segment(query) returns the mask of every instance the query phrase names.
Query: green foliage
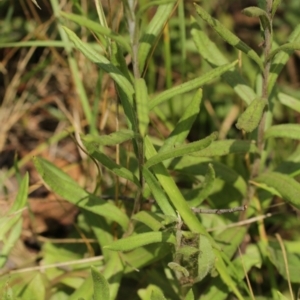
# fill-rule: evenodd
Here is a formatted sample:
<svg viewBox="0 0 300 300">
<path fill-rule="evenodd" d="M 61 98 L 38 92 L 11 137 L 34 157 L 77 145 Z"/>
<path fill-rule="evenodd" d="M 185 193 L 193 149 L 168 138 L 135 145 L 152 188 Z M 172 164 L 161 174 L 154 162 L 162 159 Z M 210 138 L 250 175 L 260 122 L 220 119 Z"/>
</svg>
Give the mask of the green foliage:
<svg viewBox="0 0 300 300">
<path fill-rule="evenodd" d="M 292 140 L 300 140 L 300 127 L 293 112 L 300 112 L 299 93 L 289 88 L 276 85 L 277 80 L 293 52 L 300 49 L 300 26 L 295 24 L 293 31 L 280 43 L 276 12 L 284 5 L 278 0 L 258 1 L 257 6 L 246 7 L 242 11 L 246 16 L 259 20 L 263 40 L 260 49 L 255 49 L 230 29 L 224 12 L 212 11 L 213 5 L 208 2 L 201 5 L 172 1 L 142 1 L 136 6 L 130 1 L 123 0 L 115 20 L 111 14 L 111 6 L 104 8 L 101 1 L 95 1 L 96 10 L 87 11 L 76 1 L 70 4 L 72 12 L 62 11 L 57 0 L 50 0 L 54 14 L 59 20 L 57 27 L 60 41 L 53 41 L 52 47 L 63 46 L 88 129 L 81 137 L 80 143 L 88 157 L 87 165 L 97 165 L 96 186 L 93 191 L 73 179 L 53 163 L 38 156 L 32 158 L 35 168 L 49 189 L 81 210 L 73 236 L 84 237 L 85 243 L 81 246 L 58 245 L 48 240 L 42 246 L 43 263 L 50 265 L 59 262 L 80 261 L 79 266 L 67 265 L 67 270 L 55 266 L 42 272 L 28 271 L 30 275 L 23 276 L 17 272 L 0 277 L 0 294 L 3 299 L 19 298 L 26 299 L 138 299 L 227 299 L 231 297 L 238 299 L 284 299 L 288 290 L 293 300 L 293 290 L 299 282 L 300 255 L 299 244 L 293 253 L 271 239 L 277 229 L 285 240 L 299 238 L 299 226 L 296 217 L 288 212 L 283 221 L 282 215 L 268 213 L 273 200 L 300 209 L 300 185 L 298 181 L 300 162 L 300 151 Z M 22 213 L 27 204 L 29 177 L 26 173 L 21 182 L 14 203 L 8 212 L 0 217 L 1 231 L 1 249 L 0 266 L 4 267 L 15 244 L 20 238 L 22 226 Z M 104 115 L 96 98 L 103 102 L 110 97 L 115 100 L 115 132 L 97 125 L 99 114 Z M 78 53 L 90 70 L 95 69 L 98 84 L 94 84 L 91 99 L 79 71 L 81 64 L 74 59 Z M 238 216 L 234 214 L 222 215 L 217 212 L 242 205 L 249 208 Z M 42 41 L 9 43 L 6 47 L 48 46 Z M 204 209 L 209 207 L 217 213 L 212 215 L 196 215 L 191 208 L 200 206 Z M 180 84 L 173 84 L 172 67 L 180 73 Z M 265 226 L 263 219 L 267 217 L 270 226 Z M 95 262 L 96 253 L 101 254 L 101 259 Z M 107 85 L 113 90 L 109 97 Z M 89 243 L 88 238 L 93 238 L 95 244 Z M 72 130 L 77 131 L 75 121 Z M 163 50 L 167 57 L 162 59 Z"/>
</svg>

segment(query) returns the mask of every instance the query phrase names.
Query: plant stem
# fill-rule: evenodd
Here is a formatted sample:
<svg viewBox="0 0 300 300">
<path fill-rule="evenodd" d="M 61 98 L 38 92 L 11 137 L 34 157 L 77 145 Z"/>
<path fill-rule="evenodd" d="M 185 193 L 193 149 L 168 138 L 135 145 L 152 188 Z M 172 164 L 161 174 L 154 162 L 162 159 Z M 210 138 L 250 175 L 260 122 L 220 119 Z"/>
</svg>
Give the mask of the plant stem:
<svg viewBox="0 0 300 300">
<path fill-rule="evenodd" d="M 135 13 L 135 9 L 137 5 L 137 0 L 128 0 L 124 2 L 126 15 L 127 17 L 128 28 L 130 39 L 132 51 L 132 59 L 131 59 L 133 67 L 133 74 L 136 79 L 140 78 L 140 74 L 138 60 L 138 56 L 139 40 L 138 33 L 139 31 Z M 137 194 L 135 198 L 135 202 L 133 210 L 133 214 L 139 211 L 140 209 L 142 198 L 142 194 L 144 183 L 143 175 L 142 174 L 142 170 L 144 162 L 144 147 L 143 140 L 139 136 L 139 132 L 135 132 L 137 133 L 136 143 L 137 147 L 137 152 L 139 171 L 139 179 L 141 187 Z M 139 120 L 137 120 L 138 125 Z"/>
<path fill-rule="evenodd" d="M 262 96 L 261 94 L 262 101 L 269 100 L 268 83 L 271 62 L 266 59 L 271 51 L 272 41 L 272 17 L 271 13 L 273 0 L 266 0 L 266 12 L 270 20 L 270 29 L 267 25 L 264 29 L 264 36 L 263 51 L 265 62 L 264 64 L 262 88 Z M 258 176 L 263 167 L 261 157 L 263 153 L 265 146 L 264 138 L 265 126 L 267 111 L 264 111 L 263 115 L 258 128 L 257 139 L 257 145 L 260 155 L 260 156 L 255 158 L 252 168 L 250 176 L 250 180 Z M 256 191 L 256 187 L 250 184 L 249 183 L 245 202 L 244 200 L 244 205 L 248 205 L 253 197 Z M 244 211 L 241 215 L 241 219 L 244 219 L 246 217 L 246 213 Z"/>
</svg>

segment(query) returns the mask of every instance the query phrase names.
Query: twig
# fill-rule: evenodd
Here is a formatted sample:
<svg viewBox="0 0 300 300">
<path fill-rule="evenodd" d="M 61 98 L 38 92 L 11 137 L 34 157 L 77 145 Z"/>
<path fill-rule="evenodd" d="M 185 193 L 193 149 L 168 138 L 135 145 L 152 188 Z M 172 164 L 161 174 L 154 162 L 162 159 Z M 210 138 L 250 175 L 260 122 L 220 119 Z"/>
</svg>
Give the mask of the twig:
<svg viewBox="0 0 300 300">
<path fill-rule="evenodd" d="M 241 206 L 232 208 L 218 209 L 207 209 L 195 208 L 191 208 L 194 213 L 211 214 L 218 214 L 231 213 L 239 211 L 245 211 L 247 208 L 247 206 L 245 205 Z"/>
</svg>

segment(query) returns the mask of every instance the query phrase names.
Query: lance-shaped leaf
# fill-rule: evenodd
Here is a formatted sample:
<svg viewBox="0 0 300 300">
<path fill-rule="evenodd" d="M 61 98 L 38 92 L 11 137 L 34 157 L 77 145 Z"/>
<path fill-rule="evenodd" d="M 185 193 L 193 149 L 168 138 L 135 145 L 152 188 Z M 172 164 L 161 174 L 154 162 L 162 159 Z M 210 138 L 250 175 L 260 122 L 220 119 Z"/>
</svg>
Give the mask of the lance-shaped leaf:
<svg viewBox="0 0 300 300">
<path fill-rule="evenodd" d="M 98 150 L 96 146 L 93 142 L 87 142 L 83 141 L 84 144 L 89 154 L 98 161 L 106 168 L 110 171 L 118 176 L 126 179 L 134 183 L 138 186 L 140 186 L 139 180 L 137 178 L 130 170 L 118 164 L 103 153 Z"/>
<path fill-rule="evenodd" d="M 207 83 L 217 78 L 227 71 L 231 69 L 236 65 L 238 61 L 233 61 L 235 62 L 218 67 L 208 72 L 204 75 L 184 83 L 177 86 L 171 88 L 163 92 L 156 96 L 150 101 L 149 105 L 149 109 L 151 110 L 156 106 L 170 99 L 171 98 L 193 90 L 200 87 L 206 83 Z"/>
<path fill-rule="evenodd" d="M 148 168 L 163 161 L 167 159 L 173 158 L 186 155 L 202 149 L 208 147 L 211 143 L 213 141 L 217 138 L 218 135 L 216 131 L 215 133 L 213 133 L 209 136 L 201 140 L 184 145 L 176 146 L 163 152 L 159 152 L 159 153 L 153 156 L 145 163 L 145 167 Z"/>
<path fill-rule="evenodd" d="M 300 140 L 300 125 L 298 124 L 283 124 L 279 125 L 275 125 L 270 127 L 265 133 L 264 137 L 267 138 L 273 137 L 278 138 L 287 138 Z"/>
<path fill-rule="evenodd" d="M 174 129 L 165 141 L 159 150 L 159 153 L 171 148 L 175 145 L 178 145 L 183 143 L 187 137 L 191 129 L 194 122 L 200 111 L 201 102 L 202 100 L 202 89 L 199 89 L 195 94 L 190 103 L 182 115 L 180 119 L 176 125 Z"/>
<path fill-rule="evenodd" d="M 259 124 L 265 107 L 267 103 L 265 99 L 259 98 L 255 98 L 250 104 L 238 119 L 236 126 L 238 129 L 243 130 L 247 132 L 252 132 Z"/>
<path fill-rule="evenodd" d="M 203 157 L 207 157 L 222 156 L 230 154 L 256 153 L 258 153 L 258 150 L 255 141 L 239 140 L 235 140 L 231 139 L 233 140 L 226 140 L 214 141 L 206 148 L 196 152 L 189 154 L 192 156 Z"/>
<path fill-rule="evenodd" d="M 93 144 L 95 148 L 99 149 L 102 146 L 110 146 L 120 144 L 126 141 L 130 140 L 135 137 L 134 131 L 126 129 L 122 129 L 120 130 L 107 135 L 96 135 L 88 134 L 82 137 L 82 140 L 87 144 Z"/>
<path fill-rule="evenodd" d="M 139 247 L 140 247 L 154 243 L 170 243 L 175 245 L 176 242 L 175 237 L 173 234 L 166 232 L 149 232 L 147 233 L 143 233 L 135 235 L 120 239 L 107 246 L 104 246 L 104 248 L 115 251 L 128 251 L 133 250 Z"/>
<path fill-rule="evenodd" d="M 213 188 L 215 177 L 215 172 L 212 164 L 208 164 L 208 170 L 205 176 L 205 181 L 204 179 L 203 187 L 197 198 L 189 202 L 189 204 L 191 207 L 195 207 L 200 205 L 210 194 Z"/>
<path fill-rule="evenodd" d="M 56 193 L 65 199 L 77 206 L 84 209 L 91 211 L 96 214 L 100 215 L 116 222 L 126 229 L 129 221 L 127 215 L 114 205 L 95 196 L 89 193 L 83 189 L 70 177 L 61 170 L 49 162 L 41 158 L 35 157 L 34 160 L 34 164 L 37 170 L 47 185 Z"/>
<path fill-rule="evenodd" d="M 272 13 L 272 18 L 273 18 L 277 10 L 277 9 L 279 6 L 281 2 L 281 0 L 274 0 L 272 4 L 272 10 L 271 15 Z"/>
<path fill-rule="evenodd" d="M 260 68 L 260 70 L 263 70 L 263 64 L 260 58 L 257 53 L 242 41 L 234 34 L 220 23 L 219 21 L 213 18 L 201 7 L 195 4 L 196 10 L 200 17 L 212 27 L 225 41 L 237 49 L 241 50 L 243 52 L 250 58 L 257 63 L 257 64 Z"/>
<path fill-rule="evenodd" d="M 197 22 L 192 17 L 192 28 L 191 33 L 193 37 L 194 42 L 201 56 L 213 67 L 217 67 L 229 63 L 228 59 L 223 55 L 214 42 L 210 40 L 206 33 L 205 33 Z M 248 84 L 238 71 L 234 70 L 229 70 L 231 71 L 227 71 L 221 75 L 221 78 L 228 83 L 247 105 L 249 105 L 253 99 L 257 97 L 256 93 L 254 91 Z"/>
<path fill-rule="evenodd" d="M 156 202 L 166 217 L 167 216 L 171 216 L 175 217 L 177 216 L 175 211 L 171 204 L 170 205 L 169 200 L 168 198 L 164 192 L 161 186 L 155 177 L 152 173 L 148 168 L 143 167 L 143 176 L 151 191 L 153 195 L 156 200 Z"/>
<path fill-rule="evenodd" d="M 91 270 L 94 288 L 94 292 L 93 299 L 96 300 L 106 300 L 110 299 L 110 296 L 109 285 L 107 281 L 104 276 L 100 273 L 96 267 L 92 266 L 91 265 Z"/>
<path fill-rule="evenodd" d="M 110 29 L 99 24 L 99 23 L 95 22 L 90 19 L 86 18 L 86 17 L 74 14 L 68 13 L 62 11 L 61 10 L 60 15 L 65 18 L 75 22 L 80 25 L 89 29 L 95 32 L 96 33 L 106 36 L 115 41 L 130 53 L 131 52 L 131 48 L 129 43 L 126 39 Z"/>
<path fill-rule="evenodd" d="M 282 93 L 278 93 L 278 98 L 280 102 L 281 103 L 294 110 L 300 113 L 300 101 L 297 99 L 289 95 Z"/>
<path fill-rule="evenodd" d="M 259 17 L 260 20 L 262 25 L 263 29 L 267 29 L 267 27 L 270 32 L 271 30 L 271 22 L 266 12 L 262 9 L 258 7 L 248 7 L 244 9 L 241 12 L 247 16 L 252 17 Z"/>
<path fill-rule="evenodd" d="M 283 45 L 280 46 L 274 50 L 268 55 L 267 60 L 268 61 L 272 60 L 279 52 L 283 51 L 289 53 L 292 51 L 300 49 L 300 42 L 290 42 L 292 43 L 287 43 Z"/>
<path fill-rule="evenodd" d="M 268 85 L 268 90 L 270 94 L 272 90 L 280 73 L 282 69 L 286 64 L 292 51 L 288 50 L 286 51 L 282 51 L 278 53 L 272 61 L 269 78 Z M 289 37 L 288 40 L 289 43 L 300 42 L 300 25 L 298 24 L 295 28 L 294 30 Z"/>
<path fill-rule="evenodd" d="M 98 64 L 103 70 L 110 74 L 110 75 L 126 94 L 130 100 L 130 102 L 133 106 L 133 96 L 134 90 L 132 85 L 121 71 L 116 67 L 105 57 L 101 55 L 91 48 L 90 45 L 81 41 L 74 32 L 65 27 L 63 27 L 71 41 L 74 43 L 75 47 L 79 50 L 89 59 L 93 62 Z"/>
<path fill-rule="evenodd" d="M 281 196 L 286 201 L 300 209 L 300 197 L 299 199 L 300 191 L 300 183 L 295 180 L 287 175 L 281 173 L 275 172 L 266 172 L 257 177 L 253 179 L 254 182 L 263 183 L 270 187 L 274 188 Z"/>
<path fill-rule="evenodd" d="M 163 218 L 159 218 L 156 213 L 148 211 L 141 211 L 139 212 L 133 216 L 132 215 L 132 219 L 136 220 L 143 223 L 154 231 L 158 231 L 159 230 L 164 226 L 162 223 Z"/>
<path fill-rule="evenodd" d="M 136 108 L 138 120 L 139 133 L 140 133 L 143 138 L 147 132 L 148 128 L 149 120 L 149 110 L 148 106 L 149 104 L 149 100 L 147 88 L 145 80 L 142 78 L 137 78 L 139 79 L 135 79 L 135 90 Z"/>
<path fill-rule="evenodd" d="M 21 217 L 24 209 L 25 209 L 27 201 L 28 194 L 29 176 L 27 172 L 22 180 L 16 197 L 11 208 L 3 216 L 0 212 L 0 229 L 1 227 L 0 236 L 0 241 L 2 245 L 1 247 L 0 264 L 0 268 L 3 267 L 7 260 L 10 252 L 14 246 L 17 241 L 20 237 L 22 230 L 22 225 L 23 221 Z"/>
<path fill-rule="evenodd" d="M 198 282 L 200 281 L 211 271 L 214 266 L 215 262 L 215 255 L 212 246 L 210 242 L 206 236 L 200 235 L 199 239 L 199 243 L 198 247 L 200 251 L 199 250 L 198 259 L 198 272 L 197 277 L 194 282 Z"/>
<path fill-rule="evenodd" d="M 148 25 L 140 39 L 140 42 L 138 52 L 138 63 L 141 74 L 144 69 L 146 61 L 151 49 L 162 31 L 172 12 L 175 4 L 174 2 L 166 4 L 159 6 L 154 16 Z"/>
</svg>

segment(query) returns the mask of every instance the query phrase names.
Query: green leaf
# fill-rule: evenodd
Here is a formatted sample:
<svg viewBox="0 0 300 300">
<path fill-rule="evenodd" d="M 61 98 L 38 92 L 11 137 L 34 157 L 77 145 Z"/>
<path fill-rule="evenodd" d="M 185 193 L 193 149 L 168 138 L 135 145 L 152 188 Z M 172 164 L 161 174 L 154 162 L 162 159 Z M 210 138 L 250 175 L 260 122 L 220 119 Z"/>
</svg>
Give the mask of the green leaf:
<svg viewBox="0 0 300 300">
<path fill-rule="evenodd" d="M 264 109 L 267 103 L 264 99 L 259 98 L 255 98 L 250 104 L 238 119 L 236 126 L 238 129 L 243 130 L 247 132 L 252 132 L 259 124 L 263 114 Z"/>
<path fill-rule="evenodd" d="M 0 214 L 0 229 L 1 227 L 0 236 L 0 242 L 4 244 L 1 246 L 0 264 L 0 268 L 3 267 L 7 260 L 10 252 L 15 245 L 15 244 L 20 237 L 22 229 L 23 220 L 21 219 L 24 208 L 26 207 L 28 195 L 29 176 L 27 172 L 21 182 L 17 195 L 11 207 L 8 212 L 4 215 Z"/>
<path fill-rule="evenodd" d="M 299 183 L 292 178 L 287 175 L 276 172 L 266 172 L 257 177 L 252 180 L 259 183 L 263 183 L 273 188 L 278 191 L 282 198 L 287 201 L 291 204 L 295 206 L 299 209 L 300 209 L 300 197 L 299 199 L 300 191 L 300 183 Z"/>
<path fill-rule="evenodd" d="M 155 177 L 152 173 L 148 168 L 143 167 L 143 176 L 151 191 L 159 207 L 166 216 L 172 216 L 177 217 L 177 216 L 175 211 L 169 202 L 168 198 L 164 192 L 161 186 Z"/>
<path fill-rule="evenodd" d="M 202 29 L 198 23 L 192 17 L 192 28 L 191 32 L 193 39 L 200 54 L 211 66 L 215 67 L 223 65 L 228 64 L 228 60 L 222 53 L 218 48 L 215 43 L 211 41 L 207 35 Z M 238 71 L 234 70 L 230 70 L 222 74 L 221 77 L 224 80 L 230 85 L 241 99 L 244 100 L 247 105 L 249 105 L 253 99 L 257 97 L 256 93 L 254 91 L 248 84 Z"/>
<path fill-rule="evenodd" d="M 272 18 L 273 18 L 278 8 L 281 3 L 281 0 L 274 0 L 272 6 L 272 10 L 271 15 L 272 13 Z"/>
<path fill-rule="evenodd" d="M 141 37 L 138 50 L 138 63 L 141 74 L 145 67 L 146 61 L 151 49 L 160 35 L 170 16 L 173 10 L 175 2 L 159 6 L 154 16 L 148 25 Z"/>
<path fill-rule="evenodd" d="M 203 187 L 200 193 L 197 198 L 189 202 L 189 204 L 192 208 L 194 205 L 194 207 L 198 206 L 209 196 L 212 191 L 214 183 L 215 177 L 215 172 L 212 164 L 208 164 L 208 170 L 205 176 L 205 181 L 204 179 Z"/>
<path fill-rule="evenodd" d="M 300 101 L 297 99 L 289 95 L 283 93 L 279 93 L 278 96 L 279 101 L 284 105 L 285 105 L 290 108 L 300 113 Z"/>
<path fill-rule="evenodd" d="M 205 157 L 199 157 L 185 156 L 180 158 L 180 160 L 174 160 L 170 166 L 170 170 L 174 170 L 184 175 L 189 176 L 201 175 L 205 176 L 207 172 L 208 164 L 210 163 L 212 164 L 216 174 L 216 178 L 219 178 L 235 188 L 242 195 L 246 194 L 247 189 L 247 185 L 243 177 L 239 175 L 236 171 L 224 164 Z"/>
<path fill-rule="evenodd" d="M 63 172 L 58 168 L 49 162 L 41 158 L 35 157 L 33 160 L 36 168 L 39 173 L 47 185 L 56 193 L 68 201 L 81 208 L 85 209 L 109 219 L 114 221 L 121 225 L 123 229 L 127 228 L 129 221 L 127 216 L 121 210 L 111 203 L 103 200 L 98 197 L 87 192 L 78 185 L 73 179 Z"/>
<path fill-rule="evenodd" d="M 148 106 L 149 104 L 149 100 L 147 88 L 145 80 L 142 78 L 137 78 L 139 79 L 135 79 L 135 88 L 136 108 L 138 120 L 139 131 L 142 137 L 146 135 L 148 128 L 149 120 L 149 110 Z"/>
<path fill-rule="evenodd" d="M 10 251 L 15 247 L 16 243 L 20 238 L 22 232 L 22 228 L 23 220 L 22 221 L 21 216 L 19 213 L 18 217 L 13 219 L 12 223 L 10 219 L 9 221 L 3 224 L 3 222 L 0 223 L 1 227 L 1 235 L 0 239 L 1 245 L 0 268 L 2 268 L 8 260 Z"/>
<path fill-rule="evenodd" d="M 215 262 L 215 255 L 212 246 L 210 242 L 206 236 L 200 235 L 199 242 L 199 246 L 198 246 L 200 251 L 198 255 L 198 273 L 195 282 L 199 282 L 200 281 L 211 271 L 214 266 Z"/>
<path fill-rule="evenodd" d="M 182 255 L 184 258 L 188 258 L 193 255 L 194 255 L 200 251 L 198 248 L 190 246 L 184 245 L 183 246 L 179 246 L 181 247 L 176 251 L 176 254 Z M 187 275 L 186 277 L 188 277 Z"/>
<path fill-rule="evenodd" d="M 132 85 L 121 71 L 116 67 L 106 58 L 93 50 L 90 45 L 81 41 L 74 32 L 65 27 L 63 27 L 69 38 L 74 44 L 76 48 L 82 52 L 85 56 L 93 62 L 97 64 L 105 71 L 110 74 L 110 75 L 126 94 L 130 100 L 131 105 L 133 105 L 133 98 L 134 90 Z"/>
<path fill-rule="evenodd" d="M 214 243 L 214 239 L 211 238 L 202 224 L 192 212 L 188 205 L 174 181 L 166 169 L 162 164 L 158 164 L 152 167 L 153 172 L 158 179 L 176 210 L 180 212 L 181 217 L 190 230 L 195 233 L 199 233 L 205 235 Z M 216 249 L 216 268 L 220 274 L 223 280 L 232 290 L 239 299 L 243 299 L 235 284 L 233 280 L 226 270 L 226 267 L 219 251 Z M 156 154 L 155 149 L 148 137 L 146 135 L 145 140 L 145 155 L 147 159 L 149 159 Z"/>
<path fill-rule="evenodd" d="M 268 29 L 271 33 L 272 28 L 271 27 L 271 22 L 266 12 L 260 8 L 258 7 L 248 7 L 244 9 L 241 12 L 247 16 L 252 17 L 259 17 L 263 28 L 264 30 L 268 28 Z"/>
<path fill-rule="evenodd" d="M 110 299 L 110 296 L 109 285 L 107 281 L 104 276 L 100 273 L 96 267 L 92 266 L 91 265 L 91 270 L 94 288 L 94 292 L 93 299 L 96 300 L 106 300 Z"/>
<path fill-rule="evenodd" d="M 204 9 L 199 6 L 195 4 L 196 10 L 200 17 L 206 22 L 229 44 L 245 53 L 247 56 L 257 63 L 257 64 L 262 72 L 263 70 L 263 64 L 260 58 L 254 50 L 252 49 L 242 41 L 234 34 L 225 27 L 217 20 L 211 17 Z"/>
<path fill-rule="evenodd" d="M 173 234 L 165 232 L 149 232 L 147 233 L 143 233 L 120 239 L 107 246 L 104 246 L 105 249 L 107 249 L 115 251 L 129 251 L 134 249 L 140 247 L 154 243 L 168 243 L 175 244 L 175 237 Z"/>
<path fill-rule="evenodd" d="M 268 90 L 269 94 L 271 93 L 273 89 L 279 75 L 281 71 L 286 64 L 289 58 L 292 51 L 281 51 L 276 56 L 272 61 L 271 65 L 269 78 L 268 85 Z M 296 42 L 299 43 L 300 41 L 300 25 L 299 23 L 291 34 L 288 39 L 288 42 L 292 43 Z"/>
<path fill-rule="evenodd" d="M 194 300 L 195 299 L 194 296 L 193 290 L 191 287 L 185 297 L 185 300 Z"/>
<path fill-rule="evenodd" d="M 147 226 L 154 231 L 156 231 L 160 230 L 163 226 L 163 225 L 159 219 L 159 218 L 156 213 L 155 213 L 148 211 L 140 211 L 131 218 L 133 219 L 143 223 Z"/>
<path fill-rule="evenodd" d="M 174 129 L 165 141 L 159 150 L 159 153 L 166 151 L 166 150 L 171 148 L 176 145 L 179 145 L 183 143 L 187 137 L 193 124 L 199 113 L 202 99 L 202 89 L 199 89 L 195 94 L 190 103 L 182 115 L 180 119 L 176 125 Z"/>
<path fill-rule="evenodd" d="M 43 276 L 40 272 L 36 272 L 35 276 L 31 279 L 31 281 L 27 284 L 25 288 L 22 292 L 21 295 L 22 299 L 45 299 L 46 293 L 45 284 L 46 278 L 44 281 Z"/>
<path fill-rule="evenodd" d="M 118 176 L 126 179 L 134 183 L 139 187 L 140 185 L 139 181 L 135 175 L 128 169 L 118 164 L 112 160 L 106 155 L 102 152 L 98 151 L 93 143 L 85 143 L 83 140 L 85 147 L 86 147 L 89 154 L 98 161 L 106 168 L 110 171 Z"/>
<path fill-rule="evenodd" d="M 202 157 L 207 157 L 222 156 L 230 154 L 256 153 L 258 153 L 258 150 L 255 144 L 255 141 L 237 140 L 232 140 L 224 140 L 214 141 L 206 148 L 196 152 L 190 154 L 191 156 Z"/>
<path fill-rule="evenodd" d="M 284 51 L 282 52 L 287 52 L 289 54 L 291 51 L 298 50 L 300 49 L 300 42 L 291 42 L 280 46 L 274 50 L 268 55 L 267 60 L 268 61 L 272 60 L 279 52 Z"/>
<path fill-rule="evenodd" d="M 153 98 L 152 99 L 149 104 L 149 110 L 151 110 L 158 105 L 166 101 L 175 96 L 177 96 L 190 91 L 194 89 L 198 88 L 214 79 L 215 79 L 220 76 L 225 72 L 229 70 L 234 67 L 237 63 L 237 61 L 233 61 L 235 62 L 218 67 L 208 72 L 204 75 L 202 76 L 181 84 L 177 86 L 171 88 L 161 93 Z"/>
<path fill-rule="evenodd" d="M 216 139 L 218 135 L 217 132 L 213 133 L 209 136 L 201 140 L 195 142 L 189 143 L 185 145 L 181 145 L 176 147 L 175 146 L 171 149 L 165 150 L 164 152 L 160 152 L 157 154 L 151 157 L 145 164 L 145 168 L 149 168 L 154 165 L 159 163 L 167 159 L 187 155 L 196 151 L 198 151 L 209 146 L 210 145 L 212 141 Z"/>
<path fill-rule="evenodd" d="M 126 141 L 130 140 L 136 136 L 132 130 L 124 129 L 119 130 L 108 135 L 100 135 L 88 134 L 82 137 L 83 142 L 88 145 L 91 144 L 93 145 L 93 148 L 97 148 L 99 150 L 100 146 L 110 146 L 120 144 Z"/>
<path fill-rule="evenodd" d="M 80 25 L 89 29 L 97 33 L 105 36 L 110 38 L 118 43 L 122 46 L 130 53 L 131 49 L 130 45 L 126 39 L 108 28 L 103 26 L 98 23 L 91 20 L 83 16 L 78 15 L 64 12 L 60 10 L 60 15 L 65 18 L 69 20 L 73 21 Z"/>
<path fill-rule="evenodd" d="M 166 300 L 166 298 L 165 298 L 163 293 L 159 288 L 155 286 L 155 288 L 152 288 L 151 296 L 150 300 Z"/>
<path fill-rule="evenodd" d="M 300 258 L 300 254 L 298 253 L 291 253 L 286 251 L 288 265 L 287 266 L 289 272 L 290 278 L 288 278 L 288 277 L 286 273 L 286 265 L 284 260 L 282 251 L 280 246 L 279 243 L 273 242 L 269 245 L 268 250 L 269 258 L 278 271 L 286 280 L 291 279 L 289 280 L 293 283 L 300 283 L 299 272 Z"/>
<path fill-rule="evenodd" d="M 300 125 L 298 124 L 283 124 L 279 125 L 276 125 L 269 127 L 265 133 L 265 136 L 264 136 L 266 139 L 271 137 L 280 138 L 287 138 L 299 140 L 300 138 Z"/>
</svg>

